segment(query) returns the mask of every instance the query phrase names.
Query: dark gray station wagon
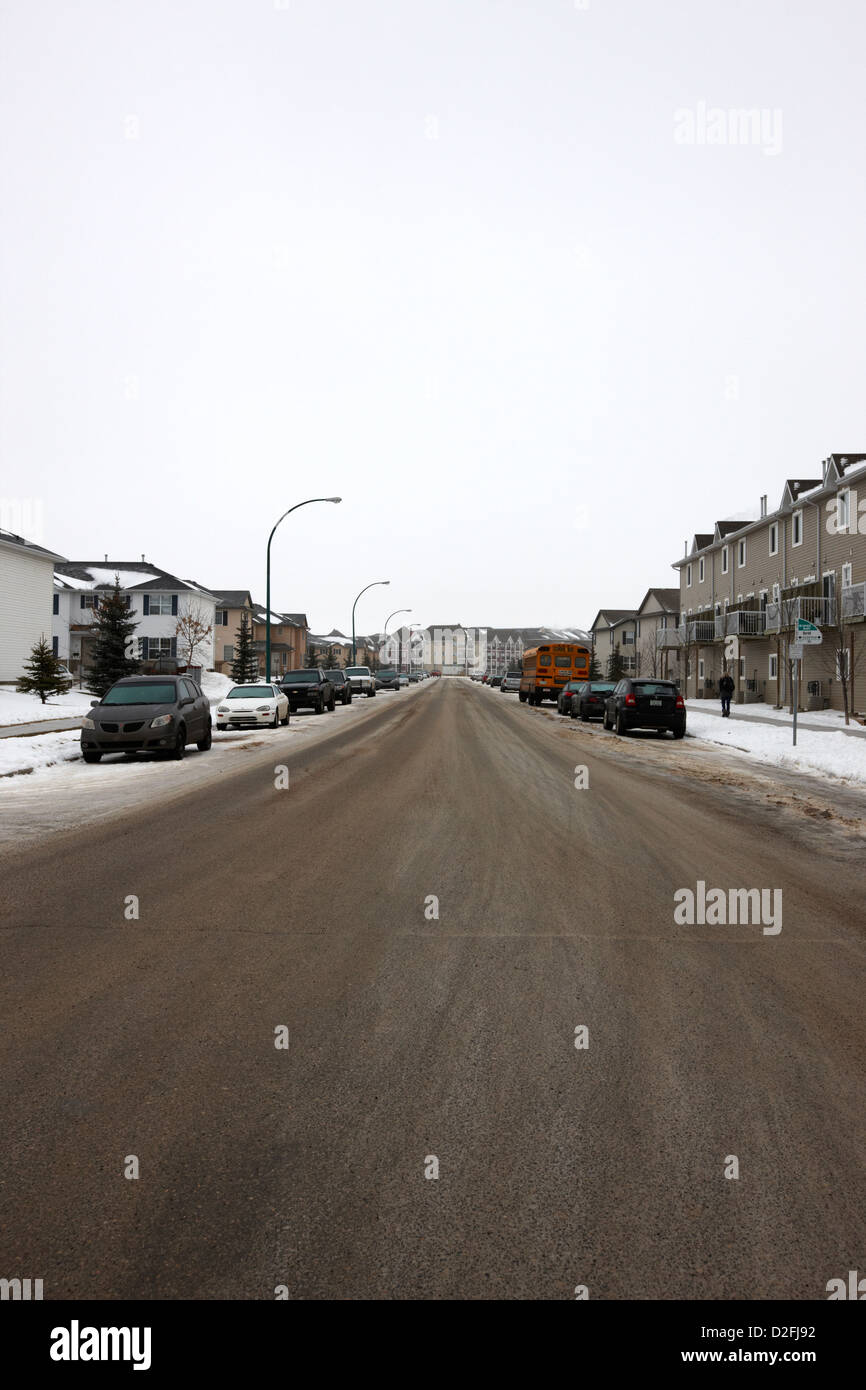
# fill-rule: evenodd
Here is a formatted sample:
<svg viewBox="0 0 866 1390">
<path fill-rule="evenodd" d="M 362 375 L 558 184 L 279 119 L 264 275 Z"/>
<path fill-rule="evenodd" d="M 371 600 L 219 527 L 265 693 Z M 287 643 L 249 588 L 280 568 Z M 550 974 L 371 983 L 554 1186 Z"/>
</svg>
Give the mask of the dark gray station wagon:
<svg viewBox="0 0 866 1390">
<path fill-rule="evenodd" d="M 209 701 L 196 682 L 188 676 L 128 676 L 116 682 L 101 700 L 93 701 L 90 714 L 83 722 L 80 743 L 85 763 L 97 763 L 104 754 L 146 751 L 160 752 L 174 759 L 183 759 L 186 745 L 194 741 L 201 752 L 211 748 L 212 730 Z"/>
</svg>

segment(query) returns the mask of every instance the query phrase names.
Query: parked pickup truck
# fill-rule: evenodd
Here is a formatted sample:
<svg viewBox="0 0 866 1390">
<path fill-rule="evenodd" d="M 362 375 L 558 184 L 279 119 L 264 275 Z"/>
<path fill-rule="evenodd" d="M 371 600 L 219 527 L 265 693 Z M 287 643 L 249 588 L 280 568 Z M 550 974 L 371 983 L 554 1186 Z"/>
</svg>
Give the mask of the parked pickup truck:
<svg viewBox="0 0 866 1390">
<path fill-rule="evenodd" d="M 335 697 L 344 705 L 352 702 L 352 690 L 345 670 L 338 668 L 326 670 L 326 676 L 333 684 L 335 691 Z"/>
<path fill-rule="evenodd" d="M 334 711 L 336 699 L 334 687 L 322 668 L 311 668 L 286 672 L 280 683 L 280 689 L 288 696 L 291 712 L 301 707 L 312 707 L 318 715 L 327 710 Z"/>
<path fill-rule="evenodd" d="M 363 666 L 346 667 L 345 672 L 352 694 L 363 694 L 368 697 L 376 696 L 376 682 L 369 667 Z"/>
</svg>

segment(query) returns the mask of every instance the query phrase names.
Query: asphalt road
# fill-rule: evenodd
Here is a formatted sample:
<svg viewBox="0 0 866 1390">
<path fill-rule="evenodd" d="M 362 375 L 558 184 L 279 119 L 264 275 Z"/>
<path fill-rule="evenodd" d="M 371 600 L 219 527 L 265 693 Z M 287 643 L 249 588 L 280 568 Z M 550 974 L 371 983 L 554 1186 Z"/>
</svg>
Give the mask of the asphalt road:
<svg viewBox="0 0 866 1390">
<path fill-rule="evenodd" d="M 863 827 L 810 803 L 808 792 L 713 772 L 696 747 L 637 736 L 624 742 L 459 681 L 444 680 L 410 700 L 398 695 L 364 721 L 287 757 L 291 787 L 277 791 L 270 756 L 167 800 L 3 854 L 2 869 L 2 1274 L 44 1279 L 45 1298 L 271 1298 L 282 1283 L 292 1298 L 569 1298 L 584 1284 L 592 1298 L 825 1298 L 826 1281 L 866 1267 L 866 1063 Z M 673 893 L 701 880 L 709 886 L 782 889 L 783 927 L 676 925 Z M 139 896 L 139 920 L 125 919 L 125 898 Z M 575 766 L 588 766 L 589 788 L 575 788 Z M 438 897 L 438 921 L 424 917 L 427 895 Z M 139 1159 L 139 1178 L 123 1177 L 128 1155 Z M 289 1028 L 288 1050 L 273 1046 L 278 1026 Z M 589 1048 L 574 1048 L 579 1025 L 589 1028 Z M 740 1178 L 724 1177 L 735 1154 Z"/>
</svg>

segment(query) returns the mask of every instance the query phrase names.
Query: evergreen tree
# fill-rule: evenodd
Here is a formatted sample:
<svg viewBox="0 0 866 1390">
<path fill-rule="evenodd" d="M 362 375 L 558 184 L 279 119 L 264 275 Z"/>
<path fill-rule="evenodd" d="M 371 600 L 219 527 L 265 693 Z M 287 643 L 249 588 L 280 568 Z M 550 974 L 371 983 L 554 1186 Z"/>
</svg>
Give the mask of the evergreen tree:
<svg viewBox="0 0 866 1390">
<path fill-rule="evenodd" d="M 25 673 L 18 679 L 17 690 L 21 693 L 38 693 L 44 705 L 47 695 L 64 693 L 71 688 L 69 680 L 61 674 L 61 663 L 54 655 L 50 644 L 44 635 L 33 645 L 29 660 L 24 663 Z"/>
<path fill-rule="evenodd" d="M 253 646 L 252 628 L 250 624 L 248 612 L 244 611 L 241 617 L 241 621 L 234 649 L 234 655 L 231 668 L 232 680 L 237 684 L 243 684 L 255 682 L 258 677 L 258 658 Z"/>
<path fill-rule="evenodd" d="M 596 653 L 594 644 L 591 651 L 591 657 L 589 666 L 588 679 L 591 681 L 601 681 L 603 678 L 601 668 Z"/>
<path fill-rule="evenodd" d="M 100 597 L 92 626 L 94 633 L 93 653 L 87 676 L 89 688 L 102 697 L 118 679 L 135 674 L 140 663 L 129 654 L 133 633 L 138 625 L 133 616 L 129 599 L 120 593 L 119 578 L 116 574 L 114 590 Z"/>
<path fill-rule="evenodd" d="M 607 680 L 617 681 L 621 680 L 625 674 L 625 670 L 619 644 L 617 644 L 608 659 Z"/>
</svg>

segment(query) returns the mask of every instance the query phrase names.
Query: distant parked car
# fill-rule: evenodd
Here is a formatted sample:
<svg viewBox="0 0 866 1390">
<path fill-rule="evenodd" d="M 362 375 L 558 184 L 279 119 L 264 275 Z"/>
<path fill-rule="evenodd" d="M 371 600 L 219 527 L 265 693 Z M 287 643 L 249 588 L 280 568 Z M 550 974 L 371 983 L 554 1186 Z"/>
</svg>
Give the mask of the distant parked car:
<svg viewBox="0 0 866 1390">
<path fill-rule="evenodd" d="M 164 676 L 137 676 L 121 678 L 101 699 L 91 701 L 91 713 L 83 720 L 80 741 L 83 760 L 87 763 L 98 763 L 104 754 L 120 752 L 129 754 L 140 751 L 160 752 L 177 760 L 183 759 L 187 743 L 195 742 L 200 751 L 210 750 L 212 740 L 212 728 L 209 702 L 195 681 L 188 677 Z"/>
<path fill-rule="evenodd" d="M 400 686 L 399 675 L 397 671 L 393 669 L 380 670 L 376 674 L 377 688 L 388 690 L 399 690 Z"/>
<path fill-rule="evenodd" d="M 502 683 L 503 677 L 499 675 L 489 677 L 488 683 L 491 688 L 496 687 L 500 687 Z"/>
<path fill-rule="evenodd" d="M 409 676 L 405 673 L 400 673 L 398 676 L 398 688 L 406 688 L 409 684 Z"/>
<path fill-rule="evenodd" d="M 572 718 L 579 718 L 583 723 L 595 718 L 602 719 L 604 715 L 605 702 L 608 695 L 614 690 L 616 682 L 610 681 L 595 681 L 583 683 L 577 696 L 572 699 L 570 713 Z"/>
<path fill-rule="evenodd" d="M 519 691 L 520 681 L 522 674 L 522 670 L 510 670 L 503 676 L 500 688 L 502 692 L 515 692 Z"/>
<path fill-rule="evenodd" d="M 364 694 L 368 698 L 376 695 L 376 679 L 368 666 L 355 666 L 347 668 L 344 673 L 349 683 L 352 695 Z"/>
<path fill-rule="evenodd" d="M 334 711 L 336 698 L 334 688 L 321 667 L 288 671 L 281 681 L 280 688 L 288 697 L 291 710 L 295 711 L 302 707 L 312 707 L 317 714 L 322 714 L 326 709 Z"/>
<path fill-rule="evenodd" d="M 557 699 L 557 710 L 560 715 L 568 715 L 571 711 L 573 697 L 577 696 L 585 683 L 577 680 L 571 680 L 558 692 Z"/>
<path fill-rule="evenodd" d="M 686 728 L 686 711 L 684 699 L 673 681 L 638 678 L 625 678 L 620 681 L 605 701 L 604 729 L 615 729 L 618 734 L 625 735 L 630 729 L 654 729 L 662 733 L 669 729 L 676 738 L 683 738 Z"/>
<path fill-rule="evenodd" d="M 278 686 L 270 683 L 234 685 L 219 702 L 216 713 L 217 730 L 222 731 L 233 728 L 266 727 L 277 728 L 279 724 L 289 725 L 290 709 L 288 697 Z"/>
<path fill-rule="evenodd" d="M 352 697 L 352 689 L 346 671 L 339 669 L 332 669 L 324 672 L 334 687 L 336 698 L 344 705 L 351 703 Z"/>
<path fill-rule="evenodd" d="M 409 672 L 408 678 L 409 684 L 419 683 L 425 679 L 425 673 L 420 671 Z"/>
</svg>

